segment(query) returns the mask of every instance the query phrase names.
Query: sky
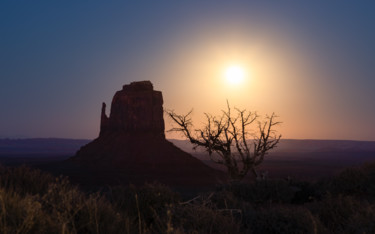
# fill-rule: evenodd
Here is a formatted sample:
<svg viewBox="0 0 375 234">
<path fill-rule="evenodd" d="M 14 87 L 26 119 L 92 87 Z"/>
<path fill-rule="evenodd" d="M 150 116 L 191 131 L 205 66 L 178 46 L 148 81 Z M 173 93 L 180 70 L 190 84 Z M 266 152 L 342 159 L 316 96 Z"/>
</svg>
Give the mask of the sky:
<svg viewBox="0 0 375 234">
<path fill-rule="evenodd" d="M 18 138 L 25 137 L 94 138 L 98 136 L 101 106 L 103 101 L 109 104 L 115 92 L 132 81 L 151 80 L 155 89 L 163 92 L 164 108 L 174 110 L 178 113 L 186 113 L 193 108 L 193 119 L 198 128 L 203 122 L 203 113 L 219 114 L 225 109 L 227 99 L 232 106 L 257 112 L 261 117 L 275 112 L 282 123 L 277 129 L 283 138 L 304 139 L 320 139 L 375 140 L 375 23 L 375 1 L 173 1 L 0 1 L 0 137 Z M 232 65 L 240 66 L 245 72 L 244 82 L 232 85 L 224 78 L 225 70 Z M 170 120 L 166 119 L 166 129 L 172 128 Z"/>
</svg>

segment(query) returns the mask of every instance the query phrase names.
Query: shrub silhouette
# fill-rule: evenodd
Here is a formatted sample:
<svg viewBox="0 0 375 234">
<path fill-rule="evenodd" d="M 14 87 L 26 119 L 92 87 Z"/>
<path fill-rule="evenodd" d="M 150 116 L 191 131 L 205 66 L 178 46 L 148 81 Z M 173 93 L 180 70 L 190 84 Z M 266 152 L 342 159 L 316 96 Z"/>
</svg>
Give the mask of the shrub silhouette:
<svg viewBox="0 0 375 234">
<path fill-rule="evenodd" d="M 126 231 L 124 222 L 125 218 L 118 216 L 112 205 L 99 194 L 86 195 L 76 187 L 71 185 L 66 178 L 54 178 L 50 175 L 37 170 L 24 167 L 18 168 L 1 168 L 0 207 L 0 232 L 3 233 L 102 233 L 123 233 Z"/>
<path fill-rule="evenodd" d="M 184 206 L 178 206 L 173 210 L 174 224 L 182 230 L 187 233 L 239 233 L 240 229 L 239 223 L 234 219 L 230 213 L 225 213 L 220 210 L 210 208 L 203 205 L 186 205 Z"/>
<path fill-rule="evenodd" d="M 78 232 L 85 233 L 120 233 L 125 230 L 124 226 L 120 217 L 109 202 L 102 196 L 98 194 L 94 194 L 86 195 L 76 187 L 71 185 L 66 178 L 58 178 L 55 183 L 50 184 L 49 188 L 42 198 L 42 203 L 44 208 L 50 215 L 53 220 L 50 220 L 52 229 L 64 233 L 74 233 Z"/>
<path fill-rule="evenodd" d="M 247 225 L 250 227 L 251 233 L 315 233 L 327 233 L 324 227 L 316 217 L 314 217 L 308 209 L 299 207 L 290 207 L 286 206 L 282 207 L 278 206 L 273 208 L 261 209 L 257 211 L 257 212 L 247 216 L 246 219 Z"/>
<path fill-rule="evenodd" d="M 357 200 L 354 197 L 342 195 L 341 194 L 336 196 L 328 193 L 325 198 L 321 201 L 310 206 L 311 211 L 315 214 L 328 229 L 332 233 L 374 233 L 375 229 L 375 223 L 374 225 L 375 215 L 375 209 L 374 204 L 370 204 L 366 201 Z"/>
<path fill-rule="evenodd" d="M 32 233 L 40 231 L 45 231 L 46 225 L 42 209 L 42 205 L 38 201 L 38 196 L 32 196 L 28 195 L 23 197 L 12 191 L 7 191 L 1 187 L 0 192 L 0 233 Z"/>
<path fill-rule="evenodd" d="M 265 180 L 257 181 L 253 183 L 232 183 L 228 186 L 223 188 L 232 192 L 238 199 L 249 202 L 254 203 L 290 203 L 295 195 L 295 190 L 289 185 L 287 181 L 283 180 L 279 180 L 273 179 L 275 180 Z"/>
<path fill-rule="evenodd" d="M 360 167 L 354 167 L 345 169 L 331 179 L 325 182 L 326 190 L 333 194 L 341 194 L 353 196 L 364 199 L 371 200 L 375 200 L 375 161 L 370 163 L 366 163 Z"/>
<path fill-rule="evenodd" d="M 32 169 L 26 166 L 22 166 L 13 168 L 4 167 L 0 165 L 0 187 L 10 191 L 14 191 L 20 195 L 24 195 L 29 194 L 33 195 L 43 193 L 47 191 L 49 184 L 55 181 L 55 178 L 51 175 L 47 173 L 43 172 L 38 169 Z"/>
<path fill-rule="evenodd" d="M 171 208 L 180 201 L 180 196 L 169 188 L 159 183 L 154 183 L 152 184 L 146 184 L 143 186 L 138 188 L 134 186 L 124 187 L 115 187 L 111 188 L 107 196 L 112 203 L 127 217 L 132 217 L 132 222 L 138 223 L 141 219 L 141 225 L 143 230 L 150 230 L 161 232 L 163 231 L 160 222 L 168 219 L 167 214 L 170 206 Z"/>
</svg>

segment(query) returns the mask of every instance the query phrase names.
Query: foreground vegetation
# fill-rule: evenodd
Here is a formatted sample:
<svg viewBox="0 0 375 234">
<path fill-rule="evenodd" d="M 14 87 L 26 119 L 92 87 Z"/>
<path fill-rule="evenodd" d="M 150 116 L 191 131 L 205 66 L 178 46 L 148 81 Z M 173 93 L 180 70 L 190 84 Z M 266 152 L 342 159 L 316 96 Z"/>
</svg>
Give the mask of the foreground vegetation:
<svg viewBox="0 0 375 234">
<path fill-rule="evenodd" d="M 375 163 L 369 163 L 357 168 L 349 168 L 332 178 L 313 183 L 290 180 L 268 180 L 258 181 L 251 184 L 232 184 L 218 186 L 216 190 L 209 193 L 205 193 L 190 199 L 183 199 L 181 195 L 167 187 L 159 184 L 147 184 L 141 187 L 110 187 L 94 193 L 83 192 L 63 177 L 56 178 L 38 170 L 25 167 L 12 168 L 0 167 L 0 233 L 375 233 Z"/>
</svg>

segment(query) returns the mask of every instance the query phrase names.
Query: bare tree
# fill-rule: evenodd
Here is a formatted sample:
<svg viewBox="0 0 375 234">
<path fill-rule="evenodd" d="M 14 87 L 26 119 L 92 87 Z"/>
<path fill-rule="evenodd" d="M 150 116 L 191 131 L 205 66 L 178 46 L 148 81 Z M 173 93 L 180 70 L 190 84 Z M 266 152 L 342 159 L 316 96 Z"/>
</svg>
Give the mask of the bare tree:
<svg viewBox="0 0 375 234">
<path fill-rule="evenodd" d="M 226 167 L 230 179 L 235 180 L 242 180 L 250 170 L 257 179 L 259 176 L 255 168 L 263 161 L 266 154 L 278 144 L 281 137 L 273 130 L 274 126 L 281 123 L 274 120 L 278 117 L 274 113 L 261 122 L 257 121 L 259 117 L 257 113 L 235 108 L 235 115 L 233 115 L 229 104 L 227 101 L 227 110 L 223 112 L 221 116 L 217 117 L 205 113 L 207 123 L 203 128 L 192 130 L 193 126 L 191 115 L 192 111 L 184 115 L 177 114 L 173 111 L 165 111 L 177 126 L 168 131 L 182 132 L 186 138 L 196 147 L 204 147 L 207 151 L 211 160 Z M 257 124 L 257 130 L 253 132 L 248 128 L 255 123 Z"/>
</svg>

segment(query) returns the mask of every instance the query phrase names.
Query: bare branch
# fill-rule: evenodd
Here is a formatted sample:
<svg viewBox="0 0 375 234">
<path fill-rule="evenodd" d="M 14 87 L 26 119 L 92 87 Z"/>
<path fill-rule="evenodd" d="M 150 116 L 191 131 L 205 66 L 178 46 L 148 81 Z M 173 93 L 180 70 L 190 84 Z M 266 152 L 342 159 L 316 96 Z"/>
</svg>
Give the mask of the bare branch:
<svg viewBox="0 0 375 234">
<path fill-rule="evenodd" d="M 228 101 L 227 102 L 227 111 L 222 111 L 223 115 L 216 117 L 204 112 L 206 122 L 203 128 L 191 130 L 193 126 L 191 116 L 192 110 L 185 115 L 179 115 L 171 111 L 166 111 L 168 115 L 175 122 L 177 126 L 168 131 L 182 132 L 189 141 L 194 145 L 194 150 L 197 146 L 205 148 L 213 162 L 226 166 L 229 175 L 231 179 L 240 180 L 250 171 L 257 177 L 256 168 L 263 161 L 265 156 L 271 150 L 277 146 L 282 136 L 275 133 L 274 127 L 282 122 L 275 121 L 277 117 L 273 112 L 271 116 L 267 116 L 265 121 L 258 123 L 258 133 L 254 136 L 252 152 L 248 143 L 250 134 L 249 127 L 259 118 L 258 113 L 234 108 L 235 114 L 234 116 Z"/>
</svg>

